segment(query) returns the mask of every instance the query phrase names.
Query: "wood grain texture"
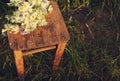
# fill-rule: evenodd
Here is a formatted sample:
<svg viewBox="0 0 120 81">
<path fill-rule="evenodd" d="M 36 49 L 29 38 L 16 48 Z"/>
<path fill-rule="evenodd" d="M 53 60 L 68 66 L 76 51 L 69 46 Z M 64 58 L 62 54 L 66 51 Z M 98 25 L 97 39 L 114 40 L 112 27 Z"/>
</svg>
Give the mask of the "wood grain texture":
<svg viewBox="0 0 120 81">
<path fill-rule="evenodd" d="M 35 53 L 44 51 L 54 49 L 57 47 L 55 46 L 50 46 L 48 47 L 40 48 L 32 50 L 22 52 L 23 56 L 26 56 L 31 54 L 35 54 Z"/>
<path fill-rule="evenodd" d="M 20 81 L 23 81 L 24 77 L 24 64 L 23 59 L 22 52 L 18 50 L 14 50 L 14 56 L 17 70 L 19 78 Z"/>
<path fill-rule="evenodd" d="M 50 1 L 50 3 L 53 7 L 53 9 L 52 13 L 49 14 L 46 19 L 47 19 L 48 25 L 44 27 L 37 27 L 37 30 L 34 31 L 29 34 L 23 35 L 19 34 L 21 33 L 15 34 L 8 32 L 9 46 L 10 44 L 11 49 L 16 50 L 27 50 L 36 48 L 45 47 L 53 45 L 56 45 L 62 42 L 64 42 L 68 41 L 70 37 L 69 38 L 69 34 L 66 28 L 66 26 L 64 22 L 64 20 L 62 16 L 58 6 L 56 2 L 54 1 Z"/>
<path fill-rule="evenodd" d="M 59 64 L 64 51 L 66 46 L 67 42 L 65 43 L 66 42 L 62 43 L 58 44 L 58 45 L 55 56 L 53 67 L 53 70 L 56 70 L 57 69 Z"/>
</svg>

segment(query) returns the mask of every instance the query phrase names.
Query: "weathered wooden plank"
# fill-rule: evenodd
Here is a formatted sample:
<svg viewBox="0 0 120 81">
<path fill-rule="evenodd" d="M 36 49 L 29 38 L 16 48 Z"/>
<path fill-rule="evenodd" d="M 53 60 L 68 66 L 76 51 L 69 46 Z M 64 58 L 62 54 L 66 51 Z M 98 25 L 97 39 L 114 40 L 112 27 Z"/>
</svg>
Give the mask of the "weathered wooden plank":
<svg viewBox="0 0 120 81">
<path fill-rule="evenodd" d="M 17 70 L 19 77 L 20 81 L 23 81 L 24 79 L 23 75 L 24 77 L 24 65 L 22 53 L 20 50 L 14 50 L 14 56 Z"/>
<path fill-rule="evenodd" d="M 55 1 L 51 1 L 51 5 L 53 6 L 53 10 L 52 13 L 49 14 L 46 19 L 47 19 L 48 25 L 44 27 L 38 27 L 37 30 L 34 31 L 29 34 L 23 35 L 19 34 L 21 33 L 15 34 L 13 34 L 8 32 L 9 43 L 11 48 L 11 49 L 16 50 L 25 50 L 37 48 L 42 47 L 48 46 L 55 45 L 59 43 L 68 41 L 69 40 L 69 36 L 66 26 L 64 22 L 64 20 L 62 16 L 58 6 L 56 2 Z"/>
<path fill-rule="evenodd" d="M 55 56 L 53 67 L 53 70 L 56 70 L 57 69 L 60 62 L 62 56 L 65 48 L 66 47 L 66 43 L 68 42 L 66 42 L 62 43 L 58 44 L 58 45 Z"/>
<path fill-rule="evenodd" d="M 53 15 L 52 17 L 50 16 L 52 18 L 51 21 L 53 25 L 53 27 L 55 27 L 57 38 L 59 43 L 62 42 L 68 41 L 70 39 L 69 34 L 68 32 L 63 18 L 59 8 L 57 4 L 58 3 L 56 3 L 53 1 L 51 1 L 52 6 L 53 4 L 54 10 L 51 14 L 52 15 Z M 52 14 L 54 13 L 54 15 Z"/>
<path fill-rule="evenodd" d="M 55 46 L 50 46 L 48 47 L 40 48 L 32 50 L 22 52 L 23 56 L 26 56 L 31 54 L 35 54 L 35 53 L 44 51 L 54 49 L 57 47 Z"/>
</svg>

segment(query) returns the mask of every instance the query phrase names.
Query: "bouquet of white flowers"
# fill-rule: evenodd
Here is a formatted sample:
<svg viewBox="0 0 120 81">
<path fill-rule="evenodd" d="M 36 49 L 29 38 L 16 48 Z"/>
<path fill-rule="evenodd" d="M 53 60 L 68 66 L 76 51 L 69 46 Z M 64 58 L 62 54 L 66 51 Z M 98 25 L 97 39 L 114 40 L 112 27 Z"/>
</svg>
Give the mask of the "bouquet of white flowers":
<svg viewBox="0 0 120 81">
<path fill-rule="evenodd" d="M 47 0 L 10 0 L 10 3 L 7 4 L 10 6 L 15 7 L 15 10 L 14 10 L 12 15 L 6 15 L 6 17 L 9 22 L 10 23 L 8 23 L 4 25 L 5 27 L 2 31 L 2 33 L 4 33 L 9 30 L 10 32 L 15 34 L 19 32 L 22 34 L 26 34 L 32 32 L 30 31 L 34 31 L 37 27 L 39 27 L 47 25 L 46 18 L 46 17 L 48 14 L 49 13 L 53 10 L 52 6 L 51 6 L 49 1 Z"/>
</svg>

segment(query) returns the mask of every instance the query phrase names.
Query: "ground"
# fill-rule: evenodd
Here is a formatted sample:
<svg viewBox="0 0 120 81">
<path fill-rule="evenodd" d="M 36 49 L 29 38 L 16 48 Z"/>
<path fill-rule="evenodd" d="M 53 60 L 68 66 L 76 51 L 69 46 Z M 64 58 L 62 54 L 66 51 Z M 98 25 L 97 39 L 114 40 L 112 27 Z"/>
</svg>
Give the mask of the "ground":
<svg viewBox="0 0 120 81">
<path fill-rule="evenodd" d="M 114 13 L 117 15 L 111 15 L 109 8 L 99 9 L 95 9 L 87 7 L 80 8 L 78 7 L 74 7 L 72 6 L 69 10 L 69 4 L 65 1 L 62 2 L 58 1 L 59 5 L 67 26 L 67 28 L 70 34 L 70 40 L 66 48 L 59 67 L 57 71 L 52 71 L 51 67 L 53 62 L 52 62 L 54 57 L 53 52 L 54 54 L 54 50 L 40 53 L 23 58 L 25 59 L 25 81 L 119 81 L 120 79 L 120 26 L 120 17 L 119 13 Z M 17 81 L 18 79 L 16 72 L 14 60 L 12 52 L 13 51 L 9 48 L 8 39 L 2 35 L 0 35 L 0 81 Z M 4 18 L 0 19 L 0 30 L 3 28 Z M 94 1 L 95 4 L 99 4 L 98 3 Z M 3 15 L 2 18 L 5 14 L 1 14 Z M 73 5 L 73 3 L 70 4 Z M 112 0 L 107 0 L 110 1 Z"/>
</svg>

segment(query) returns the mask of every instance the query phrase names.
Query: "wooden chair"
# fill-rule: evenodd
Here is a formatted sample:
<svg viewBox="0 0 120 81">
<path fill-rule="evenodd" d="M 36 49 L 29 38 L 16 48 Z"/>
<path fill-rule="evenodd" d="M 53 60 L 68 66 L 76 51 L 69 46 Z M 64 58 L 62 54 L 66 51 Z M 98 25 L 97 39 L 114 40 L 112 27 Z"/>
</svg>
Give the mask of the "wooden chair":
<svg viewBox="0 0 120 81">
<path fill-rule="evenodd" d="M 53 6 L 53 10 L 52 13 L 49 14 L 46 19 L 47 19 L 48 25 L 44 27 L 38 27 L 38 29 L 33 32 L 29 33 L 31 34 L 21 35 L 20 33 L 16 34 L 15 34 L 8 32 L 8 36 L 10 48 L 13 50 L 14 54 L 15 61 L 18 74 L 18 75 L 21 81 L 24 77 L 24 61 L 23 56 L 28 56 L 26 55 L 34 54 L 38 52 L 54 49 L 56 49 L 56 52 L 54 61 L 53 66 L 53 70 L 56 70 L 57 69 L 62 56 L 66 45 L 70 37 L 69 38 L 69 34 L 66 28 L 66 25 L 65 24 L 62 16 L 58 6 L 56 2 L 54 1 L 50 1 L 51 5 Z"/>
</svg>

